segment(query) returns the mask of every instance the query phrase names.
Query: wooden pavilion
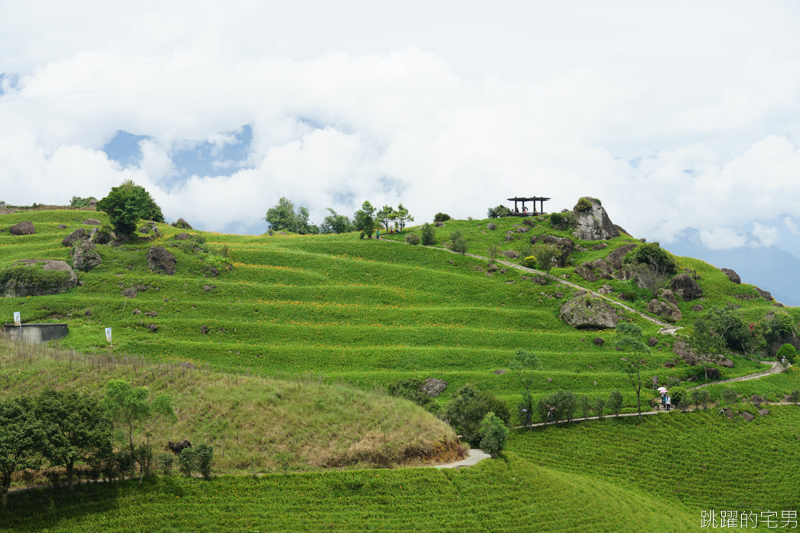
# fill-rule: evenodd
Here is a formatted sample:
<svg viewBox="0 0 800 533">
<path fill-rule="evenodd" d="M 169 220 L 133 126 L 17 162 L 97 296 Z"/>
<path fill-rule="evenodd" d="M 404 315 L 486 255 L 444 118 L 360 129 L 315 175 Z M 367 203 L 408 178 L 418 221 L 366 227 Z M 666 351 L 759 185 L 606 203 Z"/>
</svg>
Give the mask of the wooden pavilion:
<svg viewBox="0 0 800 533">
<path fill-rule="evenodd" d="M 511 216 L 536 216 L 544 213 L 543 202 L 550 200 L 550 198 L 533 196 L 535 197 L 516 197 L 506 199 L 514 202 L 514 208 L 511 212 Z M 527 211 L 526 202 L 533 202 L 533 212 Z M 539 210 L 536 209 L 536 202 L 539 202 Z M 521 204 L 521 210 L 518 204 Z"/>
</svg>

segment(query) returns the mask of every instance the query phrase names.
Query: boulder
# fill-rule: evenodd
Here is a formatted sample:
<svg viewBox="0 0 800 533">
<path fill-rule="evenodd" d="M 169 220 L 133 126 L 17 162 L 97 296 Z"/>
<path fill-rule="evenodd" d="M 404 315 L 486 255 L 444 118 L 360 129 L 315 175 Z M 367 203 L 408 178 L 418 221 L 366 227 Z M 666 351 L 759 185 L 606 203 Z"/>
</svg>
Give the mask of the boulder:
<svg viewBox="0 0 800 533">
<path fill-rule="evenodd" d="M 760 409 L 759 408 L 758 413 L 761 416 L 765 416 L 769 414 L 771 410 L 767 409 Z"/>
<path fill-rule="evenodd" d="M 659 289 L 659 297 L 664 300 L 668 302 L 677 308 L 678 303 L 672 291 L 668 289 Z"/>
<path fill-rule="evenodd" d="M 561 255 L 556 258 L 557 262 L 557 266 L 561 268 L 565 267 L 568 256 L 574 251 L 574 244 L 572 240 L 568 238 L 562 238 L 551 235 L 545 235 L 542 240 L 546 244 L 555 244 L 561 253 Z"/>
<path fill-rule="evenodd" d="M 703 310 L 704 308 L 704 306 L 697 304 L 699 305 L 695 305 L 692 307 L 692 311 L 697 312 L 699 312 Z"/>
<path fill-rule="evenodd" d="M 753 404 L 758 405 L 765 403 L 765 399 L 757 394 L 753 394 L 750 398 L 750 400 Z"/>
<path fill-rule="evenodd" d="M 532 282 L 542 286 L 548 285 L 549 283 L 548 279 L 542 276 L 534 276 L 531 280 Z"/>
<path fill-rule="evenodd" d="M 592 342 L 597 346 L 599 347 L 604 345 L 605 341 L 604 339 L 600 337 L 595 337 Z"/>
<path fill-rule="evenodd" d="M 699 364 L 700 359 L 695 353 L 691 347 L 687 343 L 680 341 L 674 343 L 673 348 L 673 352 L 685 362 L 691 366 Z"/>
<path fill-rule="evenodd" d="M 31 221 L 24 221 L 10 227 L 9 232 L 13 235 L 30 235 L 35 234 L 35 227 Z"/>
<path fill-rule="evenodd" d="M 660 301 L 656 299 L 652 299 L 648 304 L 647 309 L 649 312 L 659 316 L 667 318 L 668 317 L 677 320 L 681 319 L 682 315 L 679 309 L 674 305 L 666 301 Z"/>
<path fill-rule="evenodd" d="M 599 294 L 608 295 L 612 294 L 615 290 L 610 286 L 607 284 L 605 284 L 597 291 Z"/>
<path fill-rule="evenodd" d="M 72 253 L 73 259 L 73 268 L 82 271 L 87 272 L 94 268 L 102 263 L 102 258 L 95 250 L 95 245 L 88 242 L 79 242 L 73 249 Z"/>
<path fill-rule="evenodd" d="M 592 250 L 593 250 L 597 251 L 602 250 L 609 246 L 608 245 L 607 243 L 600 243 L 593 246 L 592 245 Z"/>
<path fill-rule="evenodd" d="M 754 287 L 756 291 L 764 300 L 769 301 L 773 301 L 774 299 L 770 293 L 766 291 L 762 290 L 758 287 Z"/>
<path fill-rule="evenodd" d="M 741 283 L 741 279 L 739 275 L 733 270 L 732 269 L 722 268 L 721 270 L 730 280 L 732 282 L 736 284 L 740 284 Z"/>
<path fill-rule="evenodd" d="M 436 221 L 435 224 L 436 227 L 443 227 L 445 225 L 444 222 L 440 221 Z"/>
<path fill-rule="evenodd" d="M 535 222 L 534 220 L 530 218 L 525 218 L 527 219 L 523 219 L 522 224 L 531 227 L 535 226 Z"/>
<path fill-rule="evenodd" d="M 201 334 L 208 334 L 209 330 L 208 326 L 207 325 L 203 325 L 200 329 Z"/>
<path fill-rule="evenodd" d="M 592 262 L 592 267 L 600 271 L 605 274 L 610 278 L 613 273 L 613 267 L 607 262 L 603 259 L 599 258 Z"/>
<path fill-rule="evenodd" d="M 703 290 L 692 277 L 684 273 L 675 277 L 670 281 L 670 285 L 673 291 L 682 297 L 684 301 L 690 301 L 700 298 L 703 294 Z"/>
<path fill-rule="evenodd" d="M 425 393 L 429 397 L 436 397 L 440 395 L 447 387 L 448 383 L 445 381 L 430 377 L 426 379 L 424 383 L 420 386 L 419 391 Z"/>
<path fill-rule="evenodd" d="M 705 373 L 707 375 L 708 379 L 715 380 L 719 380 L 720 378 L 720 373 L 719 369 L 713 367 L 710 367 L 706 368 Z"/>
<path fill-rule="evenodd" d="M 158 316 L 158 312 L 156 311 L 151 311 L 147 312 L 144 312 L 145 316 L 153 317 L 157 317 Z"/>
<path fill-rule="evenodd" d="M 172 238 L 175 240 L 188 240 L 192 238 L 192 235 L 191 235 L 187 233 L 181 233 L 176 235 Z"/>
<path fill-rule="evenodd" d="M 587 294 L 571 298 L 560 307 L 560 317 L 569 325 L 576 328 L 603 329 L 607 329 L 614 328 L 619 320 L 618 315 L 613 307 L 600 298 L 593 297 Z"/>
<path fill-rule="evenodd" d="M 519 253 L 513 250 L 506 250 L 501 253 L 501 255 L 514 259 L 520 258 L 519 257 Z"/>
<path fill-rule="evenodd" d="M 494 370 L 493 374 L 498 375 L 503 375 L 509 371 L 506 369 L 499 369 L 495 371 Z"/>
<path fill-rule="evenodd" d="M 148 226 L 143 226 L 138 229 L 139 233 L 145 234 L 149 233 L 150 229 Z"/>
<path fill-rule="evenodd" d="M 536 235 L 531 235 L 530 239 L 530 243 L 531 245 L 535 245 L 538 241 L 538 236 Z"/>
<path fill-rule="evenodd" d="M 622 262 L 626 254 L 638 245 L 634 244 L 628 244 L 620 247 L 616 249 L 609 254 L 606 259 L 616 270 L 622 268 Z"/>
<path fill-rule="evenodd" d="M 102 225 L 102 222 L 98 220 L 93 218 L 85 219 L 82 223 L 85 225 Z"/>
<path fill-rule="evenodd" d="M 675 367 L 675 363 L 672 361 L 668 361 L 663 364 L 663 366 L 666 368 L 673 368 Z"/>
<path fill-rule="evenodd" d="M 725 415 L 728 419 L 732 419 L 734 418 L 734 414 L 732 410 L 729 408 L 724 408 L 724 411 Z"/>
<path fill-rule="evenodd" d="M 89 236 L 84 228 L 79 228 L 65 237 L 62 241 L 62 245 L 69 247 L 73 245 L 77 241 L 87 238 Z"/>
<path fill-rule="evenodd" d="M 56 227 L 58 227 L 58 229 L 66 229 L 67 227 L 68 226 L 64 224 L 60 224 Z"/>
<path fill-rule="evenodd" d="M 138 294 L 136 290 L 132 288 L 127 288 L 122 291 L 122 295 L 128 298 L 135 298 Z M 138 310 L 134 310 L 134 314 L 140 314 L 136 312 Z"/>
<path fill-rule="evenodd" d="M 22 260 L 3 271 L 0 279 L 5 278 L 5 282 L 0 285 L 0 294 L 5 297 L 21 297 L 59 294 L 78 286 L 78 278 L 72 268 L 65 261 L 39 260 Z M 40 270 L 38 263 L 45 263 Z"/>
<path fill-rule="evenodd" d="M 162 247 L 151 247 L 146 256 L 148 265 L 153 272 L 169 275 L 174 275 L 177 262 L 173 254 L 167 251 Z"/>
<path fill-rule="evenodd" d="M 650 336 L 652 337 L 649 337 L 648 343 L 647 343 L 649 347 L 654 347 L 658 342 L 658 341 L 656 337 Z"/>
<path fill-rule="evenodd" d="M 152 332 L 156 332 L 158 329 L 158 325 L 156 324 L 148 324 L 146 327 Z"/>
<path fill-rule="evenodd" d="M 133 315 L 137 315 L 141 314 L 141 310 L 137 309 L 134 309 L 132 313 Z"/>
<path fill-rule="evenodd" d="M 586 280 L 586 281 L 593 282 L 597 281 L 598 279 L 591 270 L 583 267 L 577 267 L 575 270 L 578 274 Z"/>
<path fill-rule="evenodd" d="M 489 230 L 492 231 L 496 230 L 496 226 L 492 223 L 491 222 L 485 227 Z"/>
<path fill-rule="evenodd" d="M 743 418 L 748 422 L 752 421 L 755 417 L 749 413 L 745 411 L 744 410 L 741 414 L 742 418 Z"/>
<path fill-rule="evenodd" d="M 598 200 L 588 197 L 583 197 L 591 202 L 591 208 L 583 211 L 579 210 L 580 200 L 573 209 L 576 215 L 575 229 L 574 234 L 577 239 L 582 240 L 604 240 L 618 237 L 620 234 L 611 221 L 606 212 Z"/>
</svg>

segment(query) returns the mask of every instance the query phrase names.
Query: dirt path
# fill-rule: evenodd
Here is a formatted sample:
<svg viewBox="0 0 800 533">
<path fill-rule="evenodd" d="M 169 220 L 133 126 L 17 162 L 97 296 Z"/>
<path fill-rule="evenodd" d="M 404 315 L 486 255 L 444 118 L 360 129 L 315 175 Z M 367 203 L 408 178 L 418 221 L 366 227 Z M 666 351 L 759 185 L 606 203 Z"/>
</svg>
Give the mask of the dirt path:
<svg viewBox="0 0 800 533">
<path fill-rule="evenodd" d="M 492 457 L 488 454 L 479 449 L 469 449 L 467 453 L 467 457 L 464 459 L 456 462 L 433 466 L 433 468 L 441 469 L 444 468 L 459 468 L 471 466 L 483 460 Z"/>
<path fill-rule="evenodd" d="M 569 286 L 573 288 L 586 291 L 595 297 L 601 298 L 612 304 L 625 310 L 634 313 L 647 320 L 655 324 L 662 326 L 658 333 L 666 335 L 675 335 L 675 333 L 683 327 L 669 324 L 602 294 L 596 292 L 579 285 L 538 270 L 529 268 L 503 260 L 498 259 L 493 262 L 512 268 L 545 277 L 563 285 Z M 462 255 L 491 262 L 490 258 L 474 254 L 467 253 Z M 445 248 L 429 246 L 429 248 L 445 251 L 457 255 L 463 254 Z M 384 242 L 391 242 L 401 244 L 407 244 L 400 241 L 385 239 L 378 239 Z"/>
<path fill-rule="evenodd" d="M 761 378 L 769 375 L 781 372 L 783 368 L 781 363 L 776 361 L 759 361 L 760 363 L 772 365 L 770 369 L 762 372 L 747 375 L 725 380 L 708 383 L 689 388 L 688 390 L 692 390 L 697 389 L 711 385 L 723 384 L 732 382 L 743 381 Z"/>
</svg>

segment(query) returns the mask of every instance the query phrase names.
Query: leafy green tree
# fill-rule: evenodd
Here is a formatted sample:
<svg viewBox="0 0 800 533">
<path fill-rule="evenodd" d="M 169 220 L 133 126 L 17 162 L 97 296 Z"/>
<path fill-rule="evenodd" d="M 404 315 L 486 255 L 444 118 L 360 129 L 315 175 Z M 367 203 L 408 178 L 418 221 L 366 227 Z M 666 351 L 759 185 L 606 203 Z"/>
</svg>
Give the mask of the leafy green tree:
<svg viewBox="0 0 800 533">
<path fill-rule="evenodd" d="M 74 391 L 56 391 L 48 388 L 36 400 L 36 416 L 41 422 L 48 442 L 42 453 L 54 464 L 63 465 L 67 471 L 69 490 L 73 491 L 74 467 L 77 461 L 88 462 L 96 456 L 110 453 L 112 425 L 98 401 L 87 394 Z"/>
<path fill-rule="evenodd" d="M 648 346 L 644 341 L 641 328 L 631 323 L 619 322 L 616 327 L 617 340 L 614 346 L 619 350 L 631 355 L 627 358 L 622 358 L 623 368 L 629 379 L 637 398 L 638 419 L 641 423 L 641 399 L 640 397 L 642 385 L 641 374 L 641 368 L 647 363 L 640 356 L 651 352 Z"/>
<path fill-rule="evenodd" d="M 505 447 L 506 442 L 510 431 L 500 418 L 496 416 L 493 412 L 489 412 L 484 417 L 481 422 L 479 433 L 481 438 L 480 443 L 480 447 L 485 453 L 489 453 L 494 458 L 498 457 Z"/>
<path fill-rule="evenodd" d="M 706 315 L 695 320 L 693 333 L 690 342 L 704 369 L 705 379 L 708 379 L 708 367 L 719 362 L 728 345 L 728 335 L 736 326 L 739 321 L 734 306 L 721 307 L 715 306 L 710 309 Z"/>
<path fill-rule="evenodd" d="M 480 424 L 487 413 L 493 412 L 506 424 L 510 418 L 510 414 L 506 404 L 487 391 L 481 391 L 469 385 L 464 385 L 458 392 L 456 398 L 445 407 L 444 419 L 450 423 L 467 441 L 476 446 L 480 445 Z"/>
<path fill-rule="evenodd" d="M 794 364 L 795 360 L 797 356 L 797 351 L 795 347 L 791 344 L 786 343 L 777 350 L 776 357 L 779 362 L 785 357 L 788 363 Z"/>
<path fill-rule="evenodd" d="M 149 388 L 145 387 L 133 387 L 129 382 L 122 380 L 110 380 L 107 384 L 102 404 L 109 414 L 113 421 L 124 426 L 126 430 L 131 453 L 135 453 L 133 438 L 134 433 L 140 424 L 154 417 L 162 417 L 171 421 L 176 419 L 170 397 L 164 394 L 157 394 L 151 400 Z"/>
<path fill-rule="evenodd" d="M 400 228 L 400 230 L 404 230 L 407 222 L 414 222 L 414 217 L 409 215 L 409 210 L 400 203 L 396 212 L 396 220 Z"/>
<path fill-rule="evenodd" d="M 209 480 L 211 476 L 213 460 L 213 447 L 205 443 L 202 443 L 195 448 L 194 447 L 195 465 L 196 467 L 205 480 Z"/>
<path fill-rule="evenodd" d="M 467 252 L 468 248 L 468 243 L 466 239 L 460 230 L 456 230 L 450 235 L 451 249 L 463 255 Z"/>
<path fill-rule="evenodd" d="M 800 405 L 800 390 L 794 389 L 789 395 L 789 401 L 794 403 L 798 405 Z"/>
<path fill-rule="evenodd" d="M 602 419 L 604 414 L 605 404 L 605 400 L 602 398 L 596 398 L 595 401 L 595 411 L 598 417 L 598 418 Z"/>
<path fill-rule="evenodd" d="M 136 226 L 140 219 L 164 222 L 164 218 L 160 208 L 152 199 L 149 194 L 143 187 L 135 185 L 133 181 L 127 180 L 122 185 L 112 188 L 109 194 L 96 204 L 97 209 L 107 213 L 116 232 L 125 235 L 131 235 L 136 231 Z"/>
<path fill-rule="evenodd" d="M 532 247 L 532 254 L 540 268 L 548 274 L 552 268 L 554 259 L 558 257 L 560 253 L 556 245 L 548 244 L 538 244 Z"/>
<path fill-rule="evenodd" d="M 608 402 L 608 406 L 611 411 L 615 416 L 619 416 L 622 408 L 623 402 L 623 397 L 619 390 L 614 390 L 609 395 Z"/>
<path fill-rule="evenodd" d="M 586 419 L 589 417 L 592 406 L 591 400 L 587 395 L 583 395 L 579 397 L 578 402 L 579 407 L 583 415 L 583 418 Z"/>
<path fill-rule="evenodd" d="M 184 448 L 178 456 L 178 463 L 180 472 L 187 477 L 191 477 L 193 472 L 196 470 L 196 456 L 194 448 Z"/>
<path fill-rule="evenodd" d="M 518 349 L 509 364 L 509 369 L 518 375 L 522 389 L 522 401 L 519 406 L 521 422 L 526 426 L 530 426 L 532 422 L 532 417 L 534 412 L 533 389 L 533 383 L 535 375 L 535 371 L 541 370 L 542 366 L 537 356 L 532 352 L 522 349 Z"/>
<path fill-rule="evenodd" d="M 330 215 L 324 218 L 322 225 L 320 227 L 320 233 L 327 234 L 335 233 L 338 234 L 347 233 L 353 231 L 354 227 L 352 221 L 347 216 L 338 214 L 331 208 L 326 208 L 330 213 Z"/>
<path fill-rule="evenodd" d="M 265 218 L 271 231 L 279 231 L 283 230 L 303 235 L 319 233 L 319 228 L 309 223 L 309 212 L 307 207 L 300 207 L 296 209 L 292 201 L 282 196 L 277 205 L 267 211 Z"/>
<path fill-rule="evenodd" d="M 375 208 L 371 205 L 369 201 L 365 201 L 362 205 L 360 210 L 356 211 L 353 218 L 355 229 L 362 231 L 366 234 L 371 237 L 372 232 L 375 228 L 376 223 L 375 216 Z"/>
<path fill-rule="evenodd" d="M 384 226 L 386 232 L 388 232 L 390 224 L 397 217 L 396 212 L 391 206 L 385 205 L 376 213 L 375 218 L 380 224 Z"/>
<path fill-rule="evenodd" d="M 434 222 L 445 222 L 451 219 L 451 217 L 445 213 L 439 212 L 434 217 Z"/>
<path fill-rule="evenodd" d="M 70 206 L 75 207 L 88 207 L 92 200 L 96 200 L 95 198 L 91 197 L 86 198 L 82 198 L 77 196 L 73 196 L 70 202 Z"/>
<path fill-rule="evenodd" d="M 629 263 L 651 265 L 656 272 L 667 275 L 675 274 L 677 271 L 677 263 L 672 255 L 668 252 L 660 247 L 659 242 L 653 242 L 649 243 L 644 243 L 639 245 L 626 255 L 624 262 Z"/>
<path fill-rule="evenodd" d="M 554 393 L 540 399 L 537 404 L 537 410 L 543 422 L 547 422 L 549 413 L 553 413 L 554 423 L 564 419 L 570 423 L 573 419 L 577 404 L 577 399 L 573 392 L 560 390 Z"/>
<path fill-rule="evenodd" d="M 496 206 L 496 207 L 488 209 L 488 218 L 495 218 L 509 216 L 511 215 L 511 211 L 508 207 L 501 205 Z"/>
<path fill-rule="evenodd" d="M 429 223 L 425 223 L 422 227 L 421 231 L 422 235 L 422 244 L 426 246 L 436 244 L 435 227 Z"/>
<path fill-rule="evenodd" d="M 39 468 L 38 455 L 45 441 L 45 434 L 35 414 L 32 402 L 26 398 L 16 398 L 0 402 L 0 481 L 2 485 L 2 500 L 3 508 L 7 507 L 7 498 L 12 476 L 15 471 L 30 468 Z"/>
</svg>

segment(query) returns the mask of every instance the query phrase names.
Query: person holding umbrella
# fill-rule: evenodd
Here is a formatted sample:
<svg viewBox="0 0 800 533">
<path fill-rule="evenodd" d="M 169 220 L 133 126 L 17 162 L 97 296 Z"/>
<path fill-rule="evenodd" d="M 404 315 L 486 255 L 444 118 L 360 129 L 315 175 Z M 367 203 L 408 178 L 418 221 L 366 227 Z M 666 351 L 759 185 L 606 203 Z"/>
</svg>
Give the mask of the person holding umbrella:
<svg viewBox="0 0 800 533">
<path fill-rule="evenodd" d="M 666 396 L 667 390 L 666 388 L 662 386 L 657 389 L 660 393 L 661 395 L 661 399 L 662 409 L 666 409 Z"/>
</svg>

